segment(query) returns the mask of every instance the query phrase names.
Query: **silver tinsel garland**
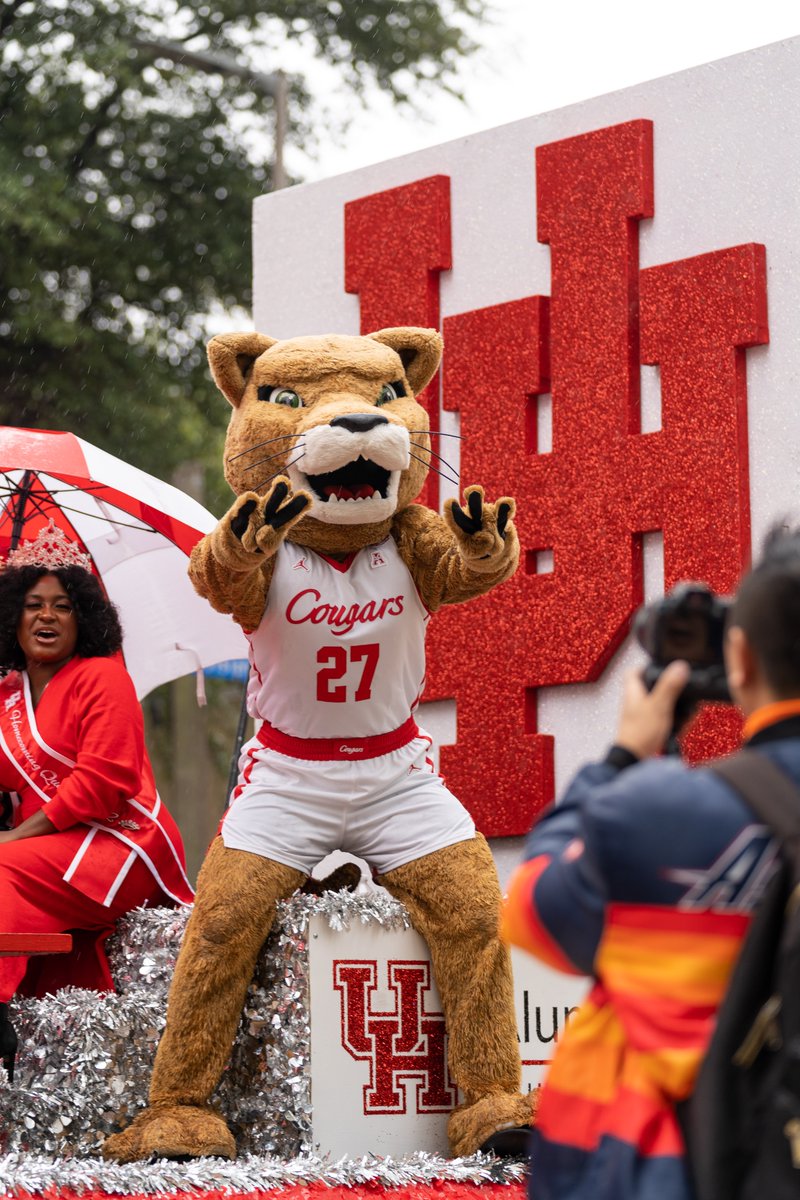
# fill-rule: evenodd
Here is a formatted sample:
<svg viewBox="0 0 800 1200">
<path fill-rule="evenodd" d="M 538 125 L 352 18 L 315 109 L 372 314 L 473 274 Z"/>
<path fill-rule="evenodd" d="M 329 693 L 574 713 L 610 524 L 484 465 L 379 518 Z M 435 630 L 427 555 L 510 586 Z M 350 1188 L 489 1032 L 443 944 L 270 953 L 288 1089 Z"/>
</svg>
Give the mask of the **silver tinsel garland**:
<svg viewBox="0 0 800 1200">
<path fill-rule="evenodd" d="M 183 1164 L 166 1161 L 119 1166 L 96 1159 L 55 1160 L 44 1156 L 16 1153 L 0 1159 L 0 1195 L 39 1195 L 63 1188 L 80 1193 L 161 1195 L 165 1193 L 218 1191 L 244 1193 L 304 1185 L 322 1184 L 328 1187 L 368 1184 L 389 1189 L 412 1185 L 430 1185 L 440 1181 L 475 1184 L 490 1183 L 512 1184 L 524 1179 L 524 1165 L 477 1154 L 469 1158 L 448 1160 L 421 1153 L 399 1159 L 368 1157 L 331 1162 L 311 1156 L 300 1156 L 287 1162 L 268 1156 L 244 1156 L 232 1162 L 220 1159 L 205 1159 Z"/>
<path fill-rule="evenodd" d="M 20 1039 L 14 1086 L 9 1086 L 0 1069 L 0 1152 L 7 1155 L 5 1163 L 26 1162 L 34 1171 L 38 1153 L 72 1160 L 96 1155 L 106 1135 L 125 1124 L 145 1105 L 154 1054 L 164 1024 L 167 992 L 189 909 L 139 909 L 125 917 L 108 948 L 117 995 L 103 995 L 71 987 L 41 1000 L 25 999 L 13 1003 L 10 1014 Z M 342 892 L 313 897 L 298 894 L 279 906 L 278 918 L 262 952 L 246 1000 L 231 1059 L 214 1099 L 236 1136 L 241 1153 L 289 1160 L 312 1151 L 309 1061 L 308 923 L 311 915 L 322 915 L 335 930 L 357 923 L 376 923 L 388 928 L 408 928 L 406 909 L 381 889 L 361 895 Z M 204 1178 L 220 1170 L 239 1170 L 238 1164 L 210 1168 L 195 1168 Z M 94 1165 L 92 1169 L 124 1172 L 129 1169 Z M 180 1171 L 173 1164 L 151 1170 Z M 83 1165 L 75 1163 L 73 1168 L 78 1179 Z"/>
</svg>

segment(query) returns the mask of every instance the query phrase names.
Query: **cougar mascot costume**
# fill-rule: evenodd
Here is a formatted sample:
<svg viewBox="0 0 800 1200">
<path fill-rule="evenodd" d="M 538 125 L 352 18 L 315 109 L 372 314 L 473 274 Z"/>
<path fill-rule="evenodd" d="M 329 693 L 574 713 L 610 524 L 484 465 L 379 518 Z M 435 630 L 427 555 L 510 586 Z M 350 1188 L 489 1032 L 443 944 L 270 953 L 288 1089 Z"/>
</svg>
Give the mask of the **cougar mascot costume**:
<svg viewBox="0 0 800 1200">
<path fill-rule="evenodd" d="M 449 500 L 443 517 L 413 502 L 424 485 L 431 454 L 426 412 L 414 399 L 439 367 L 442 339 L 432 330 L 401 327 L 364 336 L 325 336 L 277 340 L 255 333 L 221 335 L 209 343 L 211 372 L 233 409 L 225 450 L 225 475 L 238 498 L 216 528 L 196 546 L 189 571 L 198 592 L 244 627 L 250 643 L 249 709 L 263 724 L 242 755 L 238 788 L 199 876 L 196 900 L 178 960 L 150 1090 L 150 1106 L 123 1132 L 106 1140 L 105 1156 L 123 1162 L 151 1156 L 236 1156 L 234 1137 L 209 1102 L 228 1057 L 257 956 L 273 921 L 277 902 L 301 887 L 314 865 L 332 849 L 345 849 L 367 860 L 389 892 L 404 903 L 430 950 L 449 1035 L 449 1067 L 464 1099 L 448 1120 L 453 1154 L 508 1149 L 530 1118 L 530 1101 L 519 1093 L 520 1068 L 508 954 L 498 937 L 500 894 L 491 853 L 466 812 L 433 771 L 427 738 L 413 719 L 424 683 L 424 638 L 427 619 L 443 604 L 470 600 L 512 576 L 519 556 L 512 499 L 486 503 L 481 487 L 467 487 L 465 508 Z"/>
</svg>

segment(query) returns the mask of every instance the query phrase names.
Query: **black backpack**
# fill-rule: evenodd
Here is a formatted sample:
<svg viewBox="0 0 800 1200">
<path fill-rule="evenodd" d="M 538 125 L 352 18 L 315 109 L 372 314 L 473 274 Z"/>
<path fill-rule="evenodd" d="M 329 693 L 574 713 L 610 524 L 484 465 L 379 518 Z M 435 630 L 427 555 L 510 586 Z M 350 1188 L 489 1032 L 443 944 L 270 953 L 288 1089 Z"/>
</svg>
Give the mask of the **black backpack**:
<svg viewBox="0 0 800 1200">
<path fill-rule="evenodd" d="M 717 1017 L 716 1026 L 693 1093 L 679 1111 L 697 1200 L 800 1200 L 800 791 L 779 767 L 756 750 L 744 750 L 712 768 L 737 791 L 757 816 L 774 831 L 781 843 L 781 867 L 772 878 L 755 915 Z"/>
</svg>

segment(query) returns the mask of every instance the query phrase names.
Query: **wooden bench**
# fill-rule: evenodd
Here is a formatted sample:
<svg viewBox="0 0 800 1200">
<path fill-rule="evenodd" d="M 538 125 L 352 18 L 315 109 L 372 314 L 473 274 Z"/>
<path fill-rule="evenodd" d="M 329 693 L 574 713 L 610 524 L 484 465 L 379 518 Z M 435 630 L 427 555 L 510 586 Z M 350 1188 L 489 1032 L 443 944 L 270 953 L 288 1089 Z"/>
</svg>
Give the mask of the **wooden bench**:
<svg viewBox="0 0 800 1200">
<path fill-rule="evenodd" d="M 0 933 L 0 956 L 24 956 L 69 953 L 72 948 L 72 937 L 68 934 Z"/>
</svg>

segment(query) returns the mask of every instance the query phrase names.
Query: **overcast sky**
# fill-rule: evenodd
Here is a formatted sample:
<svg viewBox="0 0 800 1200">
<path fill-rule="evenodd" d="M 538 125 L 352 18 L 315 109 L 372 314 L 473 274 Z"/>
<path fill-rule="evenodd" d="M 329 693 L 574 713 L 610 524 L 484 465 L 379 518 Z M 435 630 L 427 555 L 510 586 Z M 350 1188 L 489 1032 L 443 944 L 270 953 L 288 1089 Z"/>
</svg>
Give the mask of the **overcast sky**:
<svg viewBox="0 0 800 1200">
<path fill-rule="evenodd" d="M 371 96 L 368 110 L 357 112 L 343 144 L 323 143 L 315 160 L 292 150 L 287 167 L 310 182 L 638 83 L 800 34 L 800 4 L 789 0 L 492 0 L 495 22 L 475 32 L 483 50 L 464 63 L 460 82 L 466 105 L 442 94 L 427 104 L 429 119 L 395 110 L 385 96 Z M 336 76 L 308 58 L 300 46 L 288 55 L 284 67 L 306 73 L 313 91 L 326 95 L 326 105 L 335 112 L 338 100 Z"/>
</svg>

